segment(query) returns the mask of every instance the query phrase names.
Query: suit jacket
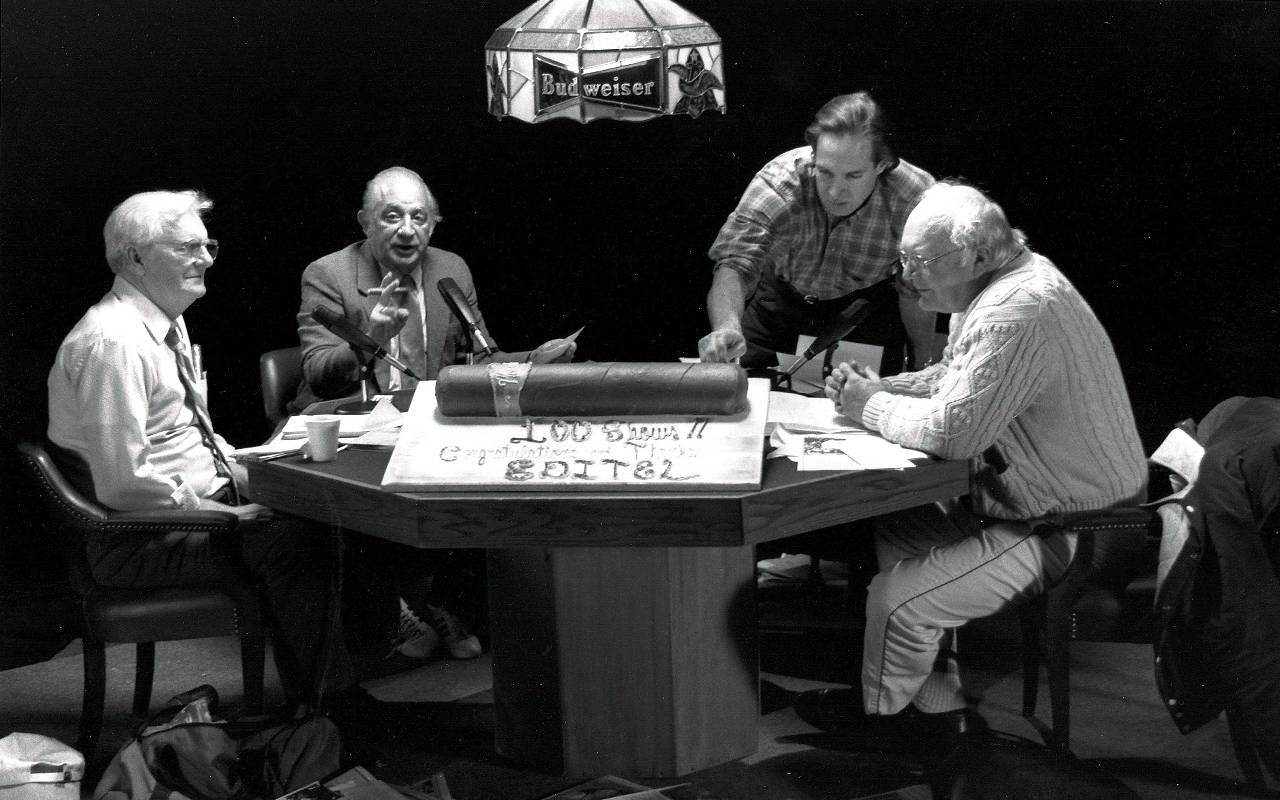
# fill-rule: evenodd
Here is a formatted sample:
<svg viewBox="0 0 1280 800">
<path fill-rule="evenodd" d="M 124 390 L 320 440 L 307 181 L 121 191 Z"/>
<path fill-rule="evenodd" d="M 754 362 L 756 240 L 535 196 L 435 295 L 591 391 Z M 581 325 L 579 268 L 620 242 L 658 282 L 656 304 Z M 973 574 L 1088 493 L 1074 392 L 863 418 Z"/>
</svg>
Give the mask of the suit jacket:
<svg viewBox="0 0 1280 800">
<path fill-rule="evenodd" d="M 1234 726 L 1242 725 L 1257 745 L 1258 754 L 1273 773 L 1280 776 L 1280 576 L 1280 399 L 1260 397 L 1224 400 L 1203 419 L 1195 432 L 1204 449 L 1195 481 L 1177 502 L 1183 512 L 1171 521 L 1187 525 L 1187 535 L 1157 592 L 1156 673 L 1158 688 L 1179 729 L 1186 734 L 1216 717 L 1225 706 Z M 1163 514 L 1168 537 L 1171 518 Z"/>
<path fill-rule="evenodd" d="M 313 262 L 304 271 L 301 283 L 301 305 L 297 318 L 302 354 L 303 381 L 289 410 L 296 414 L 315 401 L 349 396 L 359 392 L 360 364 L 354 351 L 347 343 L 314 320 L 310 313 L 316 305 L 324 305 L 340 313 L 362 330 L 366 330 L 378 298 L 365 293 L 381 285 L 382 273 L 363 240 Z M 489 341 L 493 342 L 479 309 L 472 276 L 465 262 L 456 254 L 430 246 L 422 267 L 422 282 L 426 330 L 426 368 L 423 380 L 435 379 L 442 367 L 456 363 L 460 352 L 465 352 L 466 332 L 449 310 L 436 288 L 437 282 L 444 277 L 453 277 L 475 311 L 480 327 Z M 384 392 L 388 386 L 390 366 L 379 360 L 374 370 L 380 387 Z M 491 361 L 525 361 L 529 351 L 512 353 L 496 353 Z"/>
</svg>

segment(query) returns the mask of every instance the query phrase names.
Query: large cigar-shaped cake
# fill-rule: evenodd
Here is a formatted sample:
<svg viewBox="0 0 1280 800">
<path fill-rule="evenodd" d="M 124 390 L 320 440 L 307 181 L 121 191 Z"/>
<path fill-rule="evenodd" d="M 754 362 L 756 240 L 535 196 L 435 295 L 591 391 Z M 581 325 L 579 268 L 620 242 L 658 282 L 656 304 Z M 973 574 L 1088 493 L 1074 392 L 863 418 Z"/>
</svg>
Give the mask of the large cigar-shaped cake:
<svg viewBox="0 0 1280 800">
<path fill-rule="evenodd" d="M 531 416 L 692 415 L 732 415 L 746 409 L 747 375 L 737 364 L 682 363 L 604 362 L 575 364 L 545 364 L 501 363 L 445 367 L 439 374 L 436 387 L 437 406 L 443 415 L 454 417 Z"/>
</svg>

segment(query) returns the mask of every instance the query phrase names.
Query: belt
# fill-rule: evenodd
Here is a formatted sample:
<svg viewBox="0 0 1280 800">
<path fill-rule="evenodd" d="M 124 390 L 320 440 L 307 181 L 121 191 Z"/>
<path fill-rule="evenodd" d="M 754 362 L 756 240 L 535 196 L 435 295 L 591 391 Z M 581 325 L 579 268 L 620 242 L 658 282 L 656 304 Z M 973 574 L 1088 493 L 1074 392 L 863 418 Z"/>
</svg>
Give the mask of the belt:
<svg viewBox="0 0 1280 800">
<path fill-rule="evenodd" d="M 894 279 L 889 278 L 836 298 L 822 299 L 813 294 L 803 294 L 798 291 L 788 282 L 775 276 L 769 276 L 765 279 L 772 285 L 780 296 L 794 304 L 803 304 L 812 308 L 818 309 L 825 306 L 834 309 L 842 309 L 854 300 L 865 296 L 875 290 L 881 288 L 884 283 Z"/>
</svg>

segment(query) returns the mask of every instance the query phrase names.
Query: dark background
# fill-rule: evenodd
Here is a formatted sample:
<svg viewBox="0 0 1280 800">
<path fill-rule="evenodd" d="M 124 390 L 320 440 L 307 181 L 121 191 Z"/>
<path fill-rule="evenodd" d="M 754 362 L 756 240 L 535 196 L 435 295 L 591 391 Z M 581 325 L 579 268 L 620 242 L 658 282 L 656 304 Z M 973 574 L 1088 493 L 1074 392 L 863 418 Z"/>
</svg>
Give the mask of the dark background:
<svg viewBox="0 0 1280 800">
<path fill-rule="evenodd" d="M 777 153 L 799 144 L 814 111 L 833 95 L 865 87 L 892 113 L 900 155 L 940 176 L 963 176 L 982 185 L 1083 292 L 1113 336 L 1149 449 L 1173 423 L 1233 394 L 1277 394 L 1280 291 L 1277 187 L 1280 183 L 1280 8 L 1268 3 L 1070 3 L 691 0 L 683 5 L 708 20 L 724 39 L 729 113 L 631 123 L 496 120 L 486 112 L 483 45 L 491 31 L 523 7 L 521 0 L 181 3 L 5 0 L 3 7 L 0 250 L 3 327 L 0 427 L 12 437 L 40 435 L 45 423 L 45 378 L 61 337 L 110 284 L 100 230 L 112 206 L 134 191 L 199 187 L 216 201 L 206 223 L 224 252 L 208 276 L 209 294 L 186 313 L 195 340 L 205 345 L 215 424 L 236 445 L 266 436 L 258 389 L 257 354 L 294 343 L 299 278 L 305 264 L 360 237 L 354 217 L 365 181 L 382 167 L 401 163 L 419 171 L 438 195 L 445 218 L 433 240 L 471 264 L 489 326 L 507 349 L 526 347 L 585 325 L 578 357 L 599 360 L 667 360 L 692 353 L 706 328 L 707 248 L 755 170 Z"/>
</svg>

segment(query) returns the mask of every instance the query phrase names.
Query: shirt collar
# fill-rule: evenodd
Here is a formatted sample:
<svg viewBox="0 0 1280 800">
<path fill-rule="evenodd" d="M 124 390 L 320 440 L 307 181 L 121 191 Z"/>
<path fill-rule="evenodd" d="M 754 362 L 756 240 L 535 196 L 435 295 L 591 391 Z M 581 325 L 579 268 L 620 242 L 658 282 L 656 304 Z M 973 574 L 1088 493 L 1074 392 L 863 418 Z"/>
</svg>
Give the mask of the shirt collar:
<svg viewBox="0 0 1280 800">
<path fill-rule="evenodd" d="M 164 342 L 169 330 L 176 325 L 181 334 L 185 334 L 181 315 L 174 321 L 139 289 L 123 277 L 116 275 L 110 292 L 123 303 L 136 311 L 150 334 L 158 343 Z"/>
</svg>

